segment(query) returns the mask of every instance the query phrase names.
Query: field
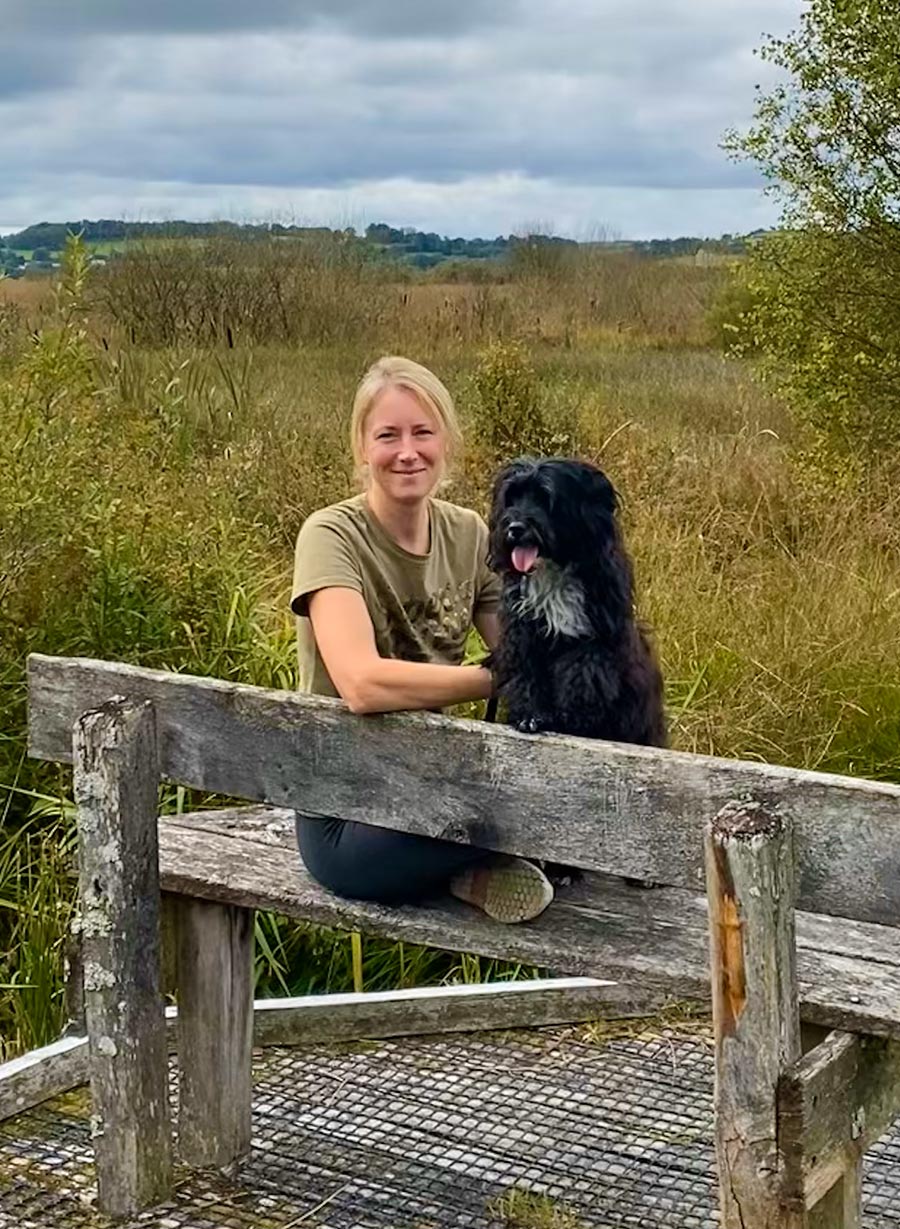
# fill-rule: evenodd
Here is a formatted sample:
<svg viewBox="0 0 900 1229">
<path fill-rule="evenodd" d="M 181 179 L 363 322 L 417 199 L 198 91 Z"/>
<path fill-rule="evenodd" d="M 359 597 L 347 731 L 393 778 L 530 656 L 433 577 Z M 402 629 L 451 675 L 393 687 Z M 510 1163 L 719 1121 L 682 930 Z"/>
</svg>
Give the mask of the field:
<svg viewBox="0 0 900 1229">
<path fill-rule="evenodd" d="M 35 278 L 0 284 L 0 705 L 0 808 L 0 1033 L 9 1052 L 49 1040 L 60 1024 L 63 936 L 70 904 L 71 810 L 68 773 L 29 762 L 24 755 L 23 659 L 28 651 L 90 655 L 286 688 L 294 681 L 293 627 L 286 608 L 293 541 L 305 514 L 353 489 L 345 436 L 353 390 L 364 367 L 382 352 L 403 352 L 432 366 L 451 387 L 467 428 L 467 447 L 446 495 L 482 509 L 497 461 L 521 448 L 576 452 L 601 461 L 622 494 L 627 535 L 636 563 L 640 612 L 653 628 L 663 663 L 674 746 L 682 749 L 900 780 L 900 535 L 895 484 L 875 480 L 857 488 L 809 463 L 805 441 L 786 411 L 757 384 L 749 367 L 721 352 L 716 304 L 728 268 L 596 253 L 564 261 L 520 263 L 501 279 L 449 284 L 380 271 L 333 247 L 301 251 L 197 245 L 128 255 L 112 269 L 88 271 L 77 252 L 61 289 Z M 259 987 L 271 992 L 351 985 L 352 951 L 345 939 L 263 917 L 257 930 Z M 489 975 L 485 962 L 365 942 L 366 987 Z M 214 801 L 172 792 L 160 800 L 170 810 Z"/>
</svg>

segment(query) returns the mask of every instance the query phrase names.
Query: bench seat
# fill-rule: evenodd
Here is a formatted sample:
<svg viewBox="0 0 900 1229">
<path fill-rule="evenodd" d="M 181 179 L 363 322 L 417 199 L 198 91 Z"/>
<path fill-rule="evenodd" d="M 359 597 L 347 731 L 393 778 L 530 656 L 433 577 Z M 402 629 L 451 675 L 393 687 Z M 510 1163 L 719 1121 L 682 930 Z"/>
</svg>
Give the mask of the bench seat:
<svg viewBox="0 0 900 1229">
<path fill-rule="evenodd" d="M 535 739 L 494 724 L 415 714 L 355 717 L 331 700 L 112 663 L 34 656 L 29 657 L 29 753 L 72 764 L 79 825 L 82 958 L 100 1208 L 116 1216 L 132 1215 L 172 1196 L 173 1171 L 160 953 L 160 886 L 169 901 L 168 947 L 178 1005 L 178 1153 L 187 1165 L 230 1167 L 247 1155 L 252 1139 L 254 909 L 273 910 L 314 923 L 524 963 L 560 974 L 583 974 L 616 999 L 709 1000 L 715 1040 L 716 1141 L 722 1229 L 859 1229 L 863 1155 L 900 1109 L 900 786 L 792 769 L 556 735 Z M 302 871 L 288 806 L 580 867 L 588 872 L 533 923 L 506 927 L 451 899 L 398 909 L 340 899 L 313 883 Z M 160 781 L 251 804 L 238 809 L 158 819 Z"/>
<path fill-rule="evenodd" d="M 278 808 L 244 807 L 163 817 L 159 824 L 161 886 L 165 892 L 282 913 L 329 927 L 354 930 L 418 944 L 527 963 L 564 975 L 586 975 L 659 988 L 675 999 L 706 999 L 709 995 L 708 898 L 678 887 L 637 888 L 616 877 L 586 872 L 580 881 L 559 891 L 556 900 L 540 918 L 523 925 L 503 926 L 453 898 L 443 897 L 419 906 L 390 907 L 340 898 L 318 885 L 304 869 L 295 846 L 292 812 Z M 807 1023 L 900 1038 L 900 932 L 896 928 L 797 911 L 797 956 L 802 1020 Z"/>
</svg>

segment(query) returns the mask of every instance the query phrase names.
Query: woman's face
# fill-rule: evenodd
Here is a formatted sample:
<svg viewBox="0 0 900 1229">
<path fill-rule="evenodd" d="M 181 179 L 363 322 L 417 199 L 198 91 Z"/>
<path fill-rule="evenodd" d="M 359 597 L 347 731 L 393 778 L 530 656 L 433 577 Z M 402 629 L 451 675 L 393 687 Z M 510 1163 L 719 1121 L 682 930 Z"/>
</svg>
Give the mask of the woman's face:
<svg viewBox="0 0 900 1229">
<path fill-rule="evenodd" d="M 366 417 L 363 432 L 363 457 L 369 468 L 372 483 L 391 499 L 399 502 L 410 503 L 425 499 L 433 491 L 443 474 L 447 448 L 445 434 L 435 416 L 425 408 L 410 391 L 398 387 L 388 387 L 378 397 Z"/>
</svg>

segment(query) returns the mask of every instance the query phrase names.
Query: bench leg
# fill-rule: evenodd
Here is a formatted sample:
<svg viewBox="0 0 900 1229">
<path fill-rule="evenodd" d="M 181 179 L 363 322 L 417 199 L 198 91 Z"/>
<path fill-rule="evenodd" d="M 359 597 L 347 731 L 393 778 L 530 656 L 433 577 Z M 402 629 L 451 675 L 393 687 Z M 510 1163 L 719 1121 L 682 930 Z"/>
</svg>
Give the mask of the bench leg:
<svg viewBox="0 0 900 1229">
<path fill-rule="evenodd" d="M 859 1229 L 861 1222 L 861 1191 L 862 1163 L 861 1158 L 853 1161 L 823 1199 L 808 1211 L 807 1229 Z"/>
<path fill-rule="evenodd" d="M 779 1085 L 779 1130 L 785 1196 L 798 1206 L 808 1208 L 808 1229 L 858 1229 L 860 1222 L 860 1191 L 864 1153 L 894 1121 L 900 1108 L 900 1042 L 833 1030 L 822 1041 L 782 1074 Z"/>
<path fill-rule="evenodd" d="M 157 827 L 158 768 L 154 714 L 150 704 L 132 703 L 116 698 L 81 717 L 74 728 L 74 791 L 78 809 L 80 860 L 80 929 L 83 946 L 84 1007 L 89 1044 L 93 1139 L 100 1209 L 112 1216 L 128 1216 L 167 1200 L 172 1191 L 171 1148 L 165 1022 L 159 972 L 159 926 L 160 904 Z"/>
<path fill-rule="evenodd" d="M 184 1162 L 194 1166 L 230 1167 L 249 1151 L 251 1134 L 254 910 L 184 897 L 177 897 L 176 948 L 178 998 L 179 1151 Z"/>
<path fill-rule="evenodd" d="M 805 1210 L 786 1206 L 782 1197 L 778 1132 L 777 1086 L 781 1072 L 801 1055 L 794 935 L 794 878 L 791 833 L 782 818 L 755 804 L 726 806 L 707 828 L 705 847 L 710 920 L 712 1002 L 716 1050 L 715 1111 L 722 1229 L 806 1229 Z"/>
</svg>

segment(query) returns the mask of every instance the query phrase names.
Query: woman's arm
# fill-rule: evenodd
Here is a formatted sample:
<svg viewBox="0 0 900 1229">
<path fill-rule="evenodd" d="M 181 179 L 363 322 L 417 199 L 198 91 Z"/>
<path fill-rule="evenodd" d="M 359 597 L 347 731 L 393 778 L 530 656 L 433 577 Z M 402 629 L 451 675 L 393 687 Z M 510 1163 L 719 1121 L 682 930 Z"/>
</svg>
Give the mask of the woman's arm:
<svg viewBox="0 0 900 1229">
<path fill-rule="evenodd" d="M 320 656 L 338 693 L 354 714 L 434 708 L 467 701 L 490 698 L 493 680 L 489 671 L 481 666 L 459 666 L 412 662 L 381 657 L 377 650 L 372 622 L 362 594 L 349 588 L 331 587 L 315 591 L 308 600 L 309 616 Z"/>
<path fill-rule="evenodd" d="M 483 611 L 474 615 L 474 623 L 476 628 L 490 651 L 494 650 L 499 642 L 500 636 L 499 614 L 494 611 Z"/>
</svg>

